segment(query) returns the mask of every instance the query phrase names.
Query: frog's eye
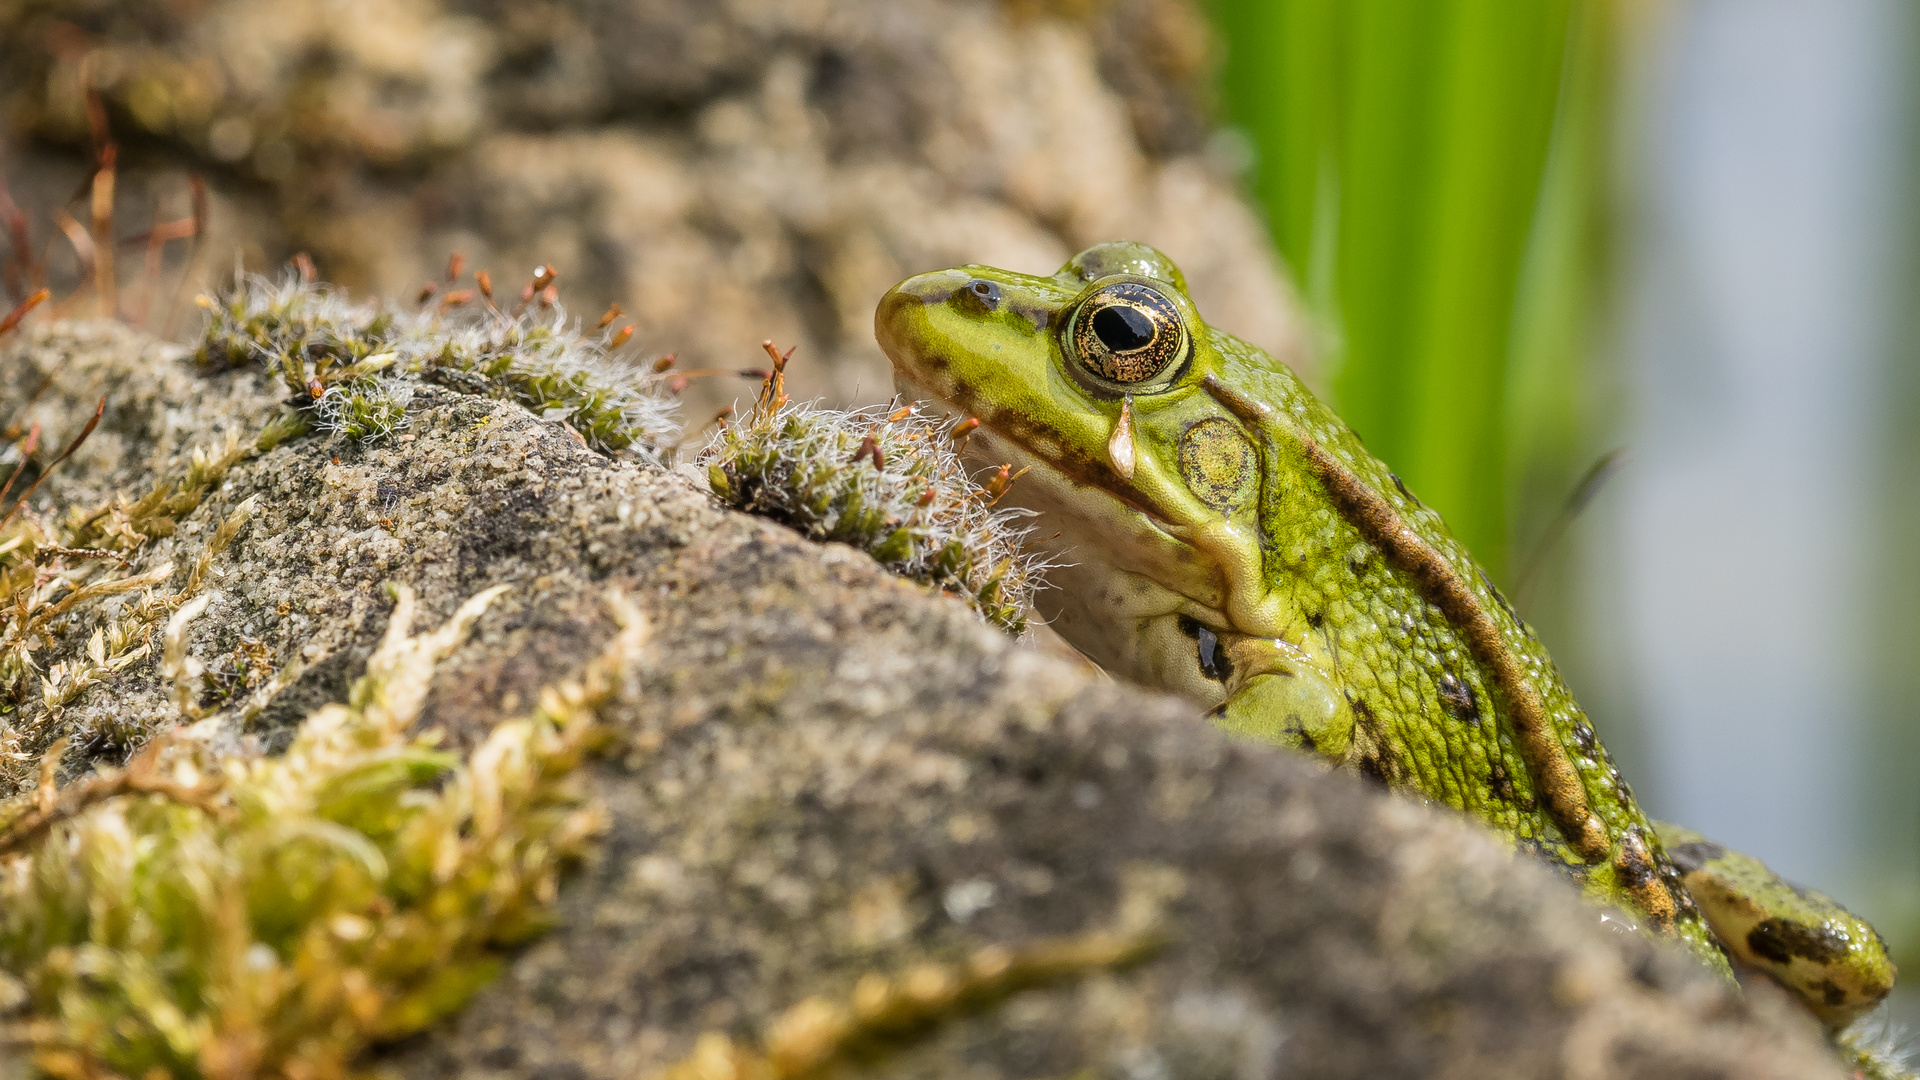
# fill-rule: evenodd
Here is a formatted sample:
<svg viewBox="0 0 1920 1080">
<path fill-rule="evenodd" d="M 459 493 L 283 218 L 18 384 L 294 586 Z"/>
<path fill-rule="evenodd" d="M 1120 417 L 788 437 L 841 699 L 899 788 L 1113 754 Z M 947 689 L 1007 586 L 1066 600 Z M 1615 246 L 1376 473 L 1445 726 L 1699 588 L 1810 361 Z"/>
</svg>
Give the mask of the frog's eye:
<svg viewBox="0 0 1920 1080">
<path fill-rule="evenodd" d="M 1119 282 L 1100 288 L 1080 304 L 1067 328 L 1067 347 L 1077 361 L 1095 375 L 1115 383 L 1134 384 L 1149 380 L 1171 368 L 1183 355 L 1186 347 L 1186 331 L 1175 305 L 1152 287 L 1136 282 Z"/>
</svg>

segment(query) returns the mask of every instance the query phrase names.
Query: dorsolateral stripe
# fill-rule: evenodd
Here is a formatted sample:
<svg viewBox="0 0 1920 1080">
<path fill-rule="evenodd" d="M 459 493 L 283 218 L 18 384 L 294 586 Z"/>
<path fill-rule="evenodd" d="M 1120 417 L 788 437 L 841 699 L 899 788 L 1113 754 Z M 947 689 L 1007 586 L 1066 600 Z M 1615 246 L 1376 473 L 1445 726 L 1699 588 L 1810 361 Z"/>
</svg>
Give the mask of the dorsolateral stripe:
<svg viewBox="0 0 1920 1080">
<path fill-rule="evenodd" d="M 1555 824 L 1577 854 L 1591 863 L 1607 857 L 1611 846 L 1604 824 L 1590 810 L 1581 778 L 1555 734 L 1543 703 L 1520 659 L 1508 645 L 1499 623 L 1450 562 L 1433 546 L 1420 537 L 1379 494 L 1363 483 L 1314 440 L 1302 439 L 1303 452 L 1345 518 L 1384 554 L 1389 564 L 1413 578 L 1422 596 L 1436 607 L 1461 634 L 1508 703 L 1510 717 L 1523 756 Z"/>
<path fill-rule="evenodd" d="M 1343 516 L 1370 543 L 1382 551 L 1389 564 L 1413 579 L 1422 597 L 1435 606 L 1463 636 L 1476 660 L 1486 669 L 1506 702 L 1522 755 L 1551 818 L 1574 851 L 1590 863 L 1605 860 L 1612 846 L 1605 825 L 1590 810 L 1582 780 L 1555 734 L 1543 703 L 1520 659 L 1508 645 L 1497 620 L 1443 554 L 1414 531 L 1388 502 L 1312 439 L 1297 433 L 1302 452 Z M 1262 403 L 1249 399 L 1209 374 L 1202 385 L 1214 399 L 1248 425 L 1261 428 L 1272 421 L 1272 410 Z"/>
</svg>

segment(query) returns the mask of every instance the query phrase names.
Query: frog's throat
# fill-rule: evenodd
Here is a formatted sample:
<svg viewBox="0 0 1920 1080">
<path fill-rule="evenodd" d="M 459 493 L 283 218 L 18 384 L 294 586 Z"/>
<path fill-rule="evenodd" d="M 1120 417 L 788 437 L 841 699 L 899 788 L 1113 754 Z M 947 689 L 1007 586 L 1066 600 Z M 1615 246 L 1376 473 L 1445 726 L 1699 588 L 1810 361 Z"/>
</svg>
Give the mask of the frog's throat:
<svg viewBox="0 0 1920 1080">
<path fill-rule="evenodd" d="M 1605 825 L 1591 810 L 1581 778 L 1554 732 L 1544 704 L 1520 658 L 1507 645 L 1499 623 L 1445 556 L 1408 526 L 1390 504 L 1303 431 L 1296 430 L 1296 437 L 1306 460 L 1345 519 L 1396 568 L 1412 579 L 1423 598 L 1432 603 L 1466 640 L 1470 650 L 1506 699 L 1522 756 L 1557 828 L 1576 853 L 1591 863 L 1605 859 L 1613 847 Z M 1245 397 L 1210 374 L 1204 381 L 1206 391 L 1257 433 L 1278 422 L 1271 407 Z"/>
</svg>

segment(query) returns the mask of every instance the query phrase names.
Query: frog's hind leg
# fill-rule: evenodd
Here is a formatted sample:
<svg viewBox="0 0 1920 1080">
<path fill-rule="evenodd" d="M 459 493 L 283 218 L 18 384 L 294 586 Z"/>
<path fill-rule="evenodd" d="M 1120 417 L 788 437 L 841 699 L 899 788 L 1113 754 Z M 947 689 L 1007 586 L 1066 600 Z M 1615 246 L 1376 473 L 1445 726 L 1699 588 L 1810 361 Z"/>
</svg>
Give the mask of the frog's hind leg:
<svg viewBox="0 0 1920 1080">
<path fill-rule="evenodd" d="M 1891 991 L 1896 973 L 1881 937 L 1871 926 L 1825 895 L 1784 881 L 1758 860 L 1714 843 L 1699 834 L 1671 824 L 1655 822 L 1656 831 L 1708 925 L 1738 965 L 1764 973 L 1793 993 L 1832 1030 L 1843 1029 L 1877 1005 Z"/>
</svg>

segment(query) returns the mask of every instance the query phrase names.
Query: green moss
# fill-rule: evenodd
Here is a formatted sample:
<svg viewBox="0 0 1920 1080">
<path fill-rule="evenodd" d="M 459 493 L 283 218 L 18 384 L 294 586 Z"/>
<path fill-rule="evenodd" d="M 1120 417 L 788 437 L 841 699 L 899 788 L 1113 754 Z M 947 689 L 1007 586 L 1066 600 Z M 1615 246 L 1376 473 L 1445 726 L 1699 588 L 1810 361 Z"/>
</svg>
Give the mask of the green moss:
<svg viewBox="0 0 1920 1080">
<path fill-rule="evenodd" d="M 384 438 L 406 425 L 406 410 L 412 396 L 411 387 L 397 379 L 364 379 L 327 387 L 314 407 L 319 429 L 339 432 L 352 439 L 371 442 Z"/>
<path fill-rule="evenodd" d="M 151 745 L 129 765 L 57 790 L 44 770 L 40 789 L 0 806 L 0 851 L 14 856 L 0 882 L 0 995 L 28 1013 L 12 1030 L 31 1044 L 39 1069 L 61 1076 L 341 1076 L 374 1043 L 405 1037 L 460 1006 L 499 969 L 501 950 L 542 930 L 561 867 L 581 852 L 599 827 L 599 812 L 580 803 L 568 776 L 603 734 L 591 711 L 615 687 L 618 659 L 638 649 L 643 633 L 637 612 L 617 597 L 609 598 L 626 629 L 579 681 L 545 693 L 535 715 L 498 726 L 464 761 L 410 732 L 436 662 L 454 648 L 500 588 L 477 595 L 437 631 L 410 637 L 413 595 L 400 588 L 388 631 L 344 705 L 328 705 L 307 717 L 286 754 L 268 758 L 213 752 L 219 721 L 207 720 Z M 198 666 L 185 655 L 186 625 L 204 602 L 185 607 L 168 626 L 164 668 L 186 702 L 198 698 Z"/>
<path fill-rule="evenodd" d="M 953 425 L 903 409 L 838 410 L 787 404 L 771 385 L 748 416 L 725 425 L 700 455 L 714 493 L 730 506 L 790 525 L 814 540 L 843 542 L 866 551 L 889 570 L 962 598 L 985 619 L 1017 635 L 1027 629 L 1027 609 L 1044 567 L 1037 556 L 1022 548 L 1024 511 L 993 509 L 993 493 L 974 484 L 954 447 Z"/>
<path fill-rule="evenodd" d="M 339 289 L 290 276 L 279 281 L 243 275 L 225 295 L 205 302 L 211 315 L 193 360 L 206 369 L 261 365 L 306 406 L 317 428 L 372 442 L 403 428 L 412 386 L 425 378 L 522 404 L 546 420 L 566 422 L 593 447 L 605 453 L 629 451 L 657 464 L 676 439 L 675 404 L 662 378 L 639 370 L 615 355 L 617 336 L 608 328 L 587 332 L 571 322 L 561 307 L 535 302 L 517 315 L 475 305 L 407 312 L 388 304 L 352 301 Z"/>
</svg>

